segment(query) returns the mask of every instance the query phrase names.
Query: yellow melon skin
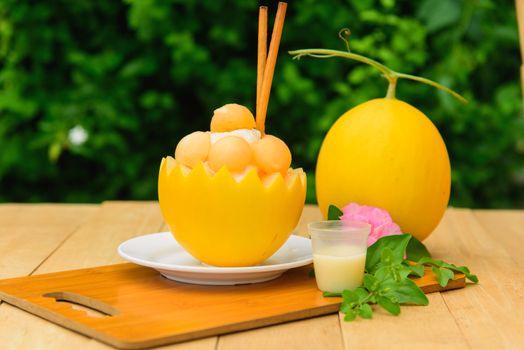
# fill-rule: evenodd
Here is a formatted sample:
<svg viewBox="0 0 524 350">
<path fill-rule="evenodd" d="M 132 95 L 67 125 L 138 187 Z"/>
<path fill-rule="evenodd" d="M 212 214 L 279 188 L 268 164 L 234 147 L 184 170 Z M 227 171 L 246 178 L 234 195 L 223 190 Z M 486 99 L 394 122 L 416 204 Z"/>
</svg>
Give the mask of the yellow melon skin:
<svg viewBox="0 0 524 350">
<path fill-rule="evenodd" d="M 282 246 L 298 223 L 305 202 L 306 188 L 306 175 L 300 170 L 296 170 L 297 176 L 287 184 L 280 174 L 267 188 L 262 184 L 255 169 L 251 169 L 239 183 L 224 166 L 215 174 L 210 177 L 201 162 L 189 172 L 184 172 L 180 165 L 170 156 L 162 160 L 159 173 L 158 191 L 161 211 L 175 238 L 187 251 L 197 259 L 209 265 L 225 267 L 250 266 L 259 264 L 268 258 Z"/>
<path fill-rule="evenodd" d="M 407 103 L 394 99 L 374 99 L 357 106 L 344 114 L 336 121 L 324 139 L 318 158 L 316 172 L 316 185 L 317 197 L 321 211 L 325 217 L 330 204 L 342 207 L 351 202 L 384 208 L 390 213 L 393 219 L 405 233 L 410 233 L 420 240 L 426 238 L 435 228 L 443 216 L 449 200 L 451 180 L 450 162 L 444 141 L 433 123 L 420 111 Z"/>
</svg>

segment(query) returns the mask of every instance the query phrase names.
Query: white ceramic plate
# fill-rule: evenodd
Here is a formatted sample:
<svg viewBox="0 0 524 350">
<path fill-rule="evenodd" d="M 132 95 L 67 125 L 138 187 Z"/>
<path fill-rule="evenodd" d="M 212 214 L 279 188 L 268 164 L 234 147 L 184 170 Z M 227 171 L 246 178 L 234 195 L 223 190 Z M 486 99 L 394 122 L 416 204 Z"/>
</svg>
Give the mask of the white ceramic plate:
<svg viewBox="0 0 524 350">
<path fill-rule="evenodd" d="M 312 254 L 311 241 L 306 238 L 292 235 L 278 251 L 260 265 L 249 267 L 216 267 L 203 264 L 194 258 L 178 244 L 170 232 L 162 232 L 135 237 L 124 242 L 118 247 L 118 252 L 121 257 L 131 262 L 156 269 L 168 279 L 187 283 L 211 285 L 229 285 L 255 283 L 267 281 L 277 278 L 289 269 L 306 265 L 312 263 Z"/>
</svg>

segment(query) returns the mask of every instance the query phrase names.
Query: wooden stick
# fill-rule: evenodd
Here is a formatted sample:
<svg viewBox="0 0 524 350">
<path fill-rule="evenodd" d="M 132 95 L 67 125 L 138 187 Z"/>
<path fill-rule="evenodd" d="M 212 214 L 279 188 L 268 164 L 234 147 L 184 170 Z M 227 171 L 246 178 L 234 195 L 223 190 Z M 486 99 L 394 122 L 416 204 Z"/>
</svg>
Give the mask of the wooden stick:
<svg viewBox="0 0 524 350">
<path fill-rule="evenodd" d="M 263 135 L 265 131 L 265 122 L 273 76 L 277 58 L 285 17 L 287 3 L 279 2 L 278 8 L 274 25 L 265 69 L 263 79 L 260 96 L 260 107 L 258 111 L 256 123 L 257 128 Z"/>
<path fill-rule="evenodd" d="M 260 119 L 259 118 L 260 108 L 260 97 L 262 86 L 266 63 L 267 55 L 267 43 L 268 9 L 266 6 L 261 6 L 259 10 L 258 42 L 258 48 L 257 71 L 257 83 L 256 106 L 256 120 Z"/>
<path fill-rule="evenodd" d="M 521 60 L 524 61 L 524 0 L 515 0 L 516 8 L 516 13 L 518 25 L 521 54 Z M 522 89 L 523 99 L 524 101 L 524 64 L 521 64 L 521 83 Z"/>
</svg>

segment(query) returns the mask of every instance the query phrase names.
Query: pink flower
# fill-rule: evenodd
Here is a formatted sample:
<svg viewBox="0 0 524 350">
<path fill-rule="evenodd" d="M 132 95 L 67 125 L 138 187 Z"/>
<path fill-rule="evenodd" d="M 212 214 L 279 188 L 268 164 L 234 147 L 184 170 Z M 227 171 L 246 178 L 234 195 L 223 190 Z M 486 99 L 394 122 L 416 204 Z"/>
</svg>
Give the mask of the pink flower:
<svg viewBox="0 0 524 350">
<path fill-rule="evenodd" d="M 400 227 L 395 223 L 393 221 L 389 213 L 383 209 L 375 207 L 362 205 L 362 206 L 355 203 L 351 203 L 342 208 L 343 215 L 339 218 L 342 220 L 361 221 L 371 224 L 371 231 L 368 237 L 368 248 L 380 238 L 385 236 L 402 234 Z"/>
</svg>

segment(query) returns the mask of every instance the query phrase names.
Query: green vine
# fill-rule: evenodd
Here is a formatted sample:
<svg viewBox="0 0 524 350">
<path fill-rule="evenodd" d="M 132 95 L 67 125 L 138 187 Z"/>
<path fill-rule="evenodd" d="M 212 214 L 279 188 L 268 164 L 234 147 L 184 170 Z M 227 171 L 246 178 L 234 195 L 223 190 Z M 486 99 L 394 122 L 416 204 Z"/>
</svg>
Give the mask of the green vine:
<svg viewBox="0 0 524 350">
<path fill-rule="evenodd" d="M 432 80 L 395 71 L 381 63 L 368 57 L 351 52 L 348 39 L 351 33 L 348 28 L 344 28 L 339 31 L 339 37 L 344 41 L 347 51 L 347 52 L 338 50 L 324 49 L 305 49 L 290 51 L 289 52 L 293 57 L 293 59 L 299 59 L 305 56 L 320 58 L 340 57 L 360 62 L 369 65 L 373 67 L 382 73 L 383 77 L 387 79 L 389 83 L 386 98 L 395 99 L 397 80 L 402 79 L 417 81 L 434 87 L 450 94 L 463 103 L 467 103 L 467 101 L 464 97 L 452 90 Z"/>
</svg>

